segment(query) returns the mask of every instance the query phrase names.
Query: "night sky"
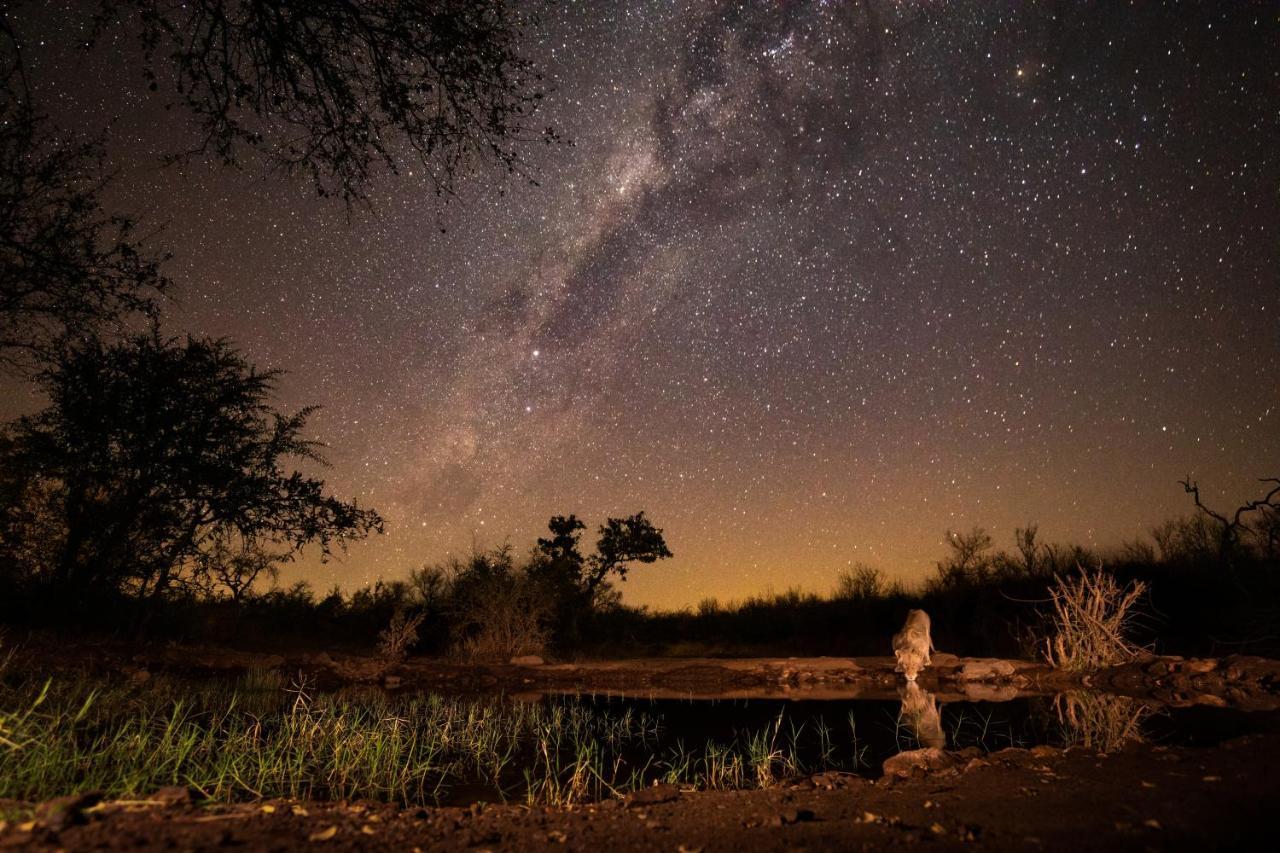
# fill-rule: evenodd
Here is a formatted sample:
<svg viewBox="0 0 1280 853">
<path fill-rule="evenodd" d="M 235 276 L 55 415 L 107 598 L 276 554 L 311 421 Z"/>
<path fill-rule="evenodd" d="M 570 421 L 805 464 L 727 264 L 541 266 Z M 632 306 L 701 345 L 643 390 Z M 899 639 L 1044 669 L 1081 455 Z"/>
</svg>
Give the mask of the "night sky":
<svg viewBox="0 0 1280 853">
<path fill-rule="evenodd" d="M 202 164 L 163 169 L 157 158 L 195 138 L 181 115 L 165 113 L 117 44 L 78 59 L 55 46 L 82 20 L 81 5 L 27 4 L 31 70 L 47 110 L 64 125 L 94 130 L 113 118 L 114 202 L 164 230 L 177 290 L 168 329 L 230 336 L 260 365 L 287 368 L 282 405 L 324 404 L 310 431 L 330 444 L 330 488 L 380 509 L 388 531 L 324 567 L 308 557 L 284 576 L 352 586 L 505 540 L 523 552 L 553 514 L 574 512 L 591 524 L 644 509 L 665 532 L 675 559 L 633 571 L 624 601 L 667 607 L 797 585 L 826 592 L 840 569 L 861 561 L 913 582 L 944 552 L 944 530 L 983 525 L 1006 547 L 1016 526 L 1038 520 L 1043 538 L 1112 546 L 1191 506 L 1177 480 L 1199 478 L 1207 500 L 1225 508 L 1259 492 L 1255 478 L 1280 474 L 1280 12 L 1268 4 L 828 2 L 554 3 L 527 49 L 554 88 L 540 116 L 574 143 L 529 149 L 538 187 L 483 170 L 444 205 L 419 175 L 379 180 L 369 212 L 318 199 L 309 183 Z"/>
</svg>

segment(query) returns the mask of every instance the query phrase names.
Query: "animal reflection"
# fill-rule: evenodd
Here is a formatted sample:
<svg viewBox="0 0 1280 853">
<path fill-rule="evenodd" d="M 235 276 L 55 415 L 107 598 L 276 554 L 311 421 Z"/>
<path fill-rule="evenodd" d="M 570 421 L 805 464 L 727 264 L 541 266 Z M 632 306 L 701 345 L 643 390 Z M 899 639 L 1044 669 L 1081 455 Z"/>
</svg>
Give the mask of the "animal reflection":
<svg viewBox="0 0 1280 853">
<path fill-rule="evenodd" d="M 899 720 L 909 726 L 921 747 L 946 748 L 946 740 L 941 721 L 940 705 L 934 696 L 921 688 L 912 680 L 898 688 L 901 701 Z"/>
</svg>

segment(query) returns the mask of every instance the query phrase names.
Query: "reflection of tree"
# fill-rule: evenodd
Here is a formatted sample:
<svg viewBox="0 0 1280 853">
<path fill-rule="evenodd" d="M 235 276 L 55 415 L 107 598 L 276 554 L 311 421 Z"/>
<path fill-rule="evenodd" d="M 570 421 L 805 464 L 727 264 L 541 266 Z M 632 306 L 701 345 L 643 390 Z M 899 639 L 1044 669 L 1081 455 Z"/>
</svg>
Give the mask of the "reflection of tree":
<svg viewBox="0 0 1280 853">
<path fill-rule="evenodd" d="M 1063 736 L 1064 746 L 1083 746 L 1106 752 L 1115 751 L 1130 743 L 1141 742 L 1144 738 L 1142 729 L 1144 721 L 1153 713 L 1147 704 L 1134 698 L 1102 693 L 1080 691 L 1061 694 L 1055 697 L 1054 708 Z"/>
<path fill-rule="evenodd" d="M 933 695 L 919 687 L 914 681 L 909 681 L 899 687 L 901 702 L 899 722 L 909 726 L 921 747 L 946 748 L 946 740 L 941 721 L 939 704 Z"/>
</svg>

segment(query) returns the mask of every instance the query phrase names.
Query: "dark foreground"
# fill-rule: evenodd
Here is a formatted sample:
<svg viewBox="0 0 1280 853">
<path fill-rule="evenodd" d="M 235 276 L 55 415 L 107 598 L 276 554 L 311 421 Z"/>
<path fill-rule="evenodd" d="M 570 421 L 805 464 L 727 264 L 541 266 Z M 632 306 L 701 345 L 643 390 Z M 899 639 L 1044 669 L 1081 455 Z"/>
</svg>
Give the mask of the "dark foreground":
<svg viewBox="0 0 1280 853">
<path fill-rule="evenodd" d="M 1253 849 L 1275 833 L 1276 797 L 1280 792 L 1280 734 L 1270 731 L 1234 739 L 1210 748 L 1137 745 L 1110 755 L 1084 749 L 1007 750 L 976 758 L 963 753 L 909 752 L 887 763 L 885 775 L 875 782 L 844 774 L 824 774 L 758 791 L 694 793 L 659 786 L 623 800 L 553 809 L 511 805 L 412 809 L 376 804 L 268 803 L 207 807 L 183 801 L 182 792 L 148 801 L 43 806 L 36 820 L 11 821 L 0 833 L 0 846 L 39 849 L 369 849 L 443 849 L 703 850 L 866 849 L 919 844 L 931 849 L 955 848 L 1072 850 L 1091 849 Z"/>
</svg>

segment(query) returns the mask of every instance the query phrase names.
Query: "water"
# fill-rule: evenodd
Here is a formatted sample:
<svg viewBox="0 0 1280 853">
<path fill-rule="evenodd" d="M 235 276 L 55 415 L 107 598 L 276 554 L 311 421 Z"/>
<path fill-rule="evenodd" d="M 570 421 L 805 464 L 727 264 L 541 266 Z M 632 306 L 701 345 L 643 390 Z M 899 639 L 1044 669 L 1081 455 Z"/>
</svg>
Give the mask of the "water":
<svg viewBox="0 0 1280 853">
<path fill-rule="evenodd" d="M 928 747 L 986 753 L 1008 748 L 1088 746 L 1108 752 L 1138 742 L 1177 746 L 1210 747 L 1246 734 L 1280 731 L 1280 712 L 1211 707 L 1169 707 L 1152 700 L 1088 691 L 1064 694 L 1016 695 L 1003 701 L 945 701 L 913 684 L 902 685 L 896 700 L 887 698 L 817 700 L 753 699 L 653 699 L 642 696 L 559 695 L 543 701 L 579 703 L 603 714 L 641 713 L 657 720 L 657 739 L 645 746 L 656 756 L 699 750 L 708 744 L 744 746 L 764 736 L 774 749 L 794 758 L 798 770 L 836 769 L 876 776 L 884 760 L 902 751 Z"/>
</svg>

